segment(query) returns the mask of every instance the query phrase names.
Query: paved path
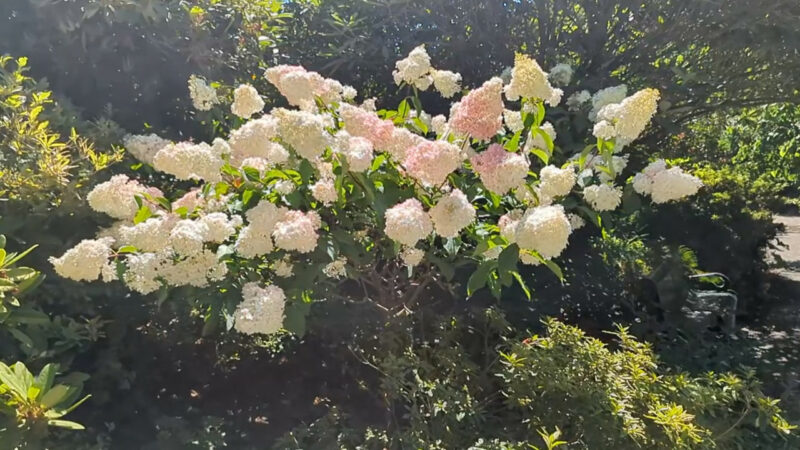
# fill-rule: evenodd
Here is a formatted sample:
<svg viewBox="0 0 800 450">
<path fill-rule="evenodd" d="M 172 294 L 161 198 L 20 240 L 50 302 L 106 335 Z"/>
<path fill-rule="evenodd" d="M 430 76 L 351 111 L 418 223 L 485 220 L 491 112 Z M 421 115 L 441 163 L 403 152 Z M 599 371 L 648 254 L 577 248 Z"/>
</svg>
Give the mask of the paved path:
<svg viewBox="0 0 800 450">
<path fill-rule="evenodd" d="M 770 271 L 776 275 L 771 284 L 769 306 L 764 316 L 751 326 L 742 328 L 741 350 L 751 358 L 750 364 L 755 367 L 760 376 L 767 384 L 770 394 L 781 397 L 783 401 L 782 407 L 788 411 L 795 421 L 800 420 L 800 216 L 776 216 L 775 221 L 784 225 L 785 230 L 777 236 L 782 245 L 772 251 L 768 259 L 775 267 Z M 746 361 L 747 357 L 742 354 L 742 359 Z"/>
<path fill-rule="evenodd" d="M 786 267 L 776 269 L 776 272 L 783 277 L 793 281 L 800 282 L 800 216 L 776 216 L 775 220 L 785 226 L 784 232 L 778 235 L 778 239 L 787 247 L 779 248 L 775 253 L 786 265 Z"/>
</svg>

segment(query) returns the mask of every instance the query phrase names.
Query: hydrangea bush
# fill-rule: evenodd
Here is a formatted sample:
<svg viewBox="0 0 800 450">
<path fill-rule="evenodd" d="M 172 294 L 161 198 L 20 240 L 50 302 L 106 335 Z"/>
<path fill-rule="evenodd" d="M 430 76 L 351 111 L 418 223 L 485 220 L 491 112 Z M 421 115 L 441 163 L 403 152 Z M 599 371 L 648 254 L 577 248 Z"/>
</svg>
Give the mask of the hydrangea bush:
<svg viewBox="0 0 800 450">
<path fill-rule="evenodd" d="M 556 130 L 546 119 L 546 105 L 559 105 L 563 92 L 551 85 L 568 83 L 572 73 L 562 66 L 550 76 L 529 56 L 517 55 L 508 82 L 497 76 L 466 92 L 458 74 L 433 68 L 423 45 L 396 63 L 395 82 L 413 93 L 394 110 L 376 110 L 376 98 L 356 102 L 356 90 L 298 66 L 281 65 L 268 69 L 265 75 L 291 105 L 263 113 L 265 102 L 251 85 L 236 87 L 230 112 L 241 119 L 228 137 L 210 142 L 171 142 L 154 135 L 127 137 L 126 146 L 136 158 L 192 187 L 185 191 L 165 192 L 122 174 L 96 186 L 86 199 L 92 208 L 118 221 L 52 261 L 59 275 L 77 280 L 119 280 L 142 294 L 189 286 L 207 322 L 216 323 L 223 317 L 227 325 L 245 333 L 302 332 L 310 302 L 347 296 L 370 300 L 387 312 L 401 311 L 419 302 L 427 286 L 438 285 L 449 291 L 466 288 L 467 295 L 486 286 L 498 297 L 503 288 L 518 283 L 527 294 L 527 283 L 517 264 L 539 265 L 561 277 L 558 257 L 568 245 L 572 231 L 588 222 L 601 229 L 618 211 L 625 195 L 649 196 L 655 204 L 676 201 L 695 193 L 701 185 L 697 178 L 657 160 L 629 180 L 619 176 L 627 164 L 626 146 L 644 131 L 657 109 L 659 92 L 648 88 L 628 96 L 626 87 L 574 95 L 566 102 L 571 109 L 589 109 L 595 123 L 590 142 L 577 154 L 566 154 L 554 144 Z M 424 111 L 417 92 L 433 88 L 445 98 L 460 96 L 448 115 L 431 116 Z M 220 101 L 204 81 L 194 77 L 189 83 L 196 108 L 204 111 Z M 468 282 L 460 284 L 456 272 L 469 274 Z M 356 289 L 340 289 L 347 278 Z"/>
</svg>

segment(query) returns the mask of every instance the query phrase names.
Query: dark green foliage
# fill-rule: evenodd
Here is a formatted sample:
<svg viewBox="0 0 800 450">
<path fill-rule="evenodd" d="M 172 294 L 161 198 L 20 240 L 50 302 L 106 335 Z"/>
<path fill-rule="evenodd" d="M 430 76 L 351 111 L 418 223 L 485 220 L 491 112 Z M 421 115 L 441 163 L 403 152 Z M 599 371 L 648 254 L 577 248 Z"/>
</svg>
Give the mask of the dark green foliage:
<svg viewBox="0 0 800 450">
<path fill-rule="evenodd" d="M 614 344 L 607 344 L 559 321 L 548 320 L 542 336 L 534 335 L 524 339 L 494 310 L 487 310 L 483 316 L 444 319 L 426 338 L 406 336 L 405 344 L 366 358 L 382 377 L 379 395 L 386 399 L 386 420 L 362 429 L 347 427 L 347 410 L 335 409 L 316 423 L 290 433 L 273 448 L 528 448 L 542 445 L 542 438 L 557 430 L 570 448 L 602 449 L 753 448 L 791 448 L 790 425 L 781 418 L 777 403 L 762 394 L 756 381 L 746 375 L 705 373 L 701 375 L 673 372 L 659 364 L 649 345 L 638 341 L 622 328 L 612 333 Z"/>
</svg>

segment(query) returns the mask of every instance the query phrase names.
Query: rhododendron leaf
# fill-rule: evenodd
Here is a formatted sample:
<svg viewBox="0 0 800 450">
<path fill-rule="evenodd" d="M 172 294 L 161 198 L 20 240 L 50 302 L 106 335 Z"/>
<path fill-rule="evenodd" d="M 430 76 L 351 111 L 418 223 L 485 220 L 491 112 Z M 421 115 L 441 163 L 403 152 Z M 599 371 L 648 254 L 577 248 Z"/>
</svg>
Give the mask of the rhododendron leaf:
<svg viewBox="0 0 800 450">
<path fill-rule="evenodd" d="M 178 208 L 173 212 L 176 214 L 185 219 L 188 215 L 189 212 L 187 207 L 183 206 Z"/>
<path fill-rule="evenodd" d="M 537 127 L 532 129 L 532 133 L 538 135 L 545 141 L 547 148 L 548 152 L 552 153 L 553 149 L 554 149 L 554 145 L 553 141 L 551 137 L 546 131 L 539 127 Z"/>
<path fill-rule="evenodd" d="M 309 184 L 309 181 L 314 174 L 315 171 L 314 168 L 308 160 L 303 159 L 300 163 L 298 169 L 298 173 L 300 174 L 302 182 L 305 184 Z"/>
<path fill-rule="evenodd" d="M 240 172 L 235 168 L 228 164 L 226 164 L 221 168 L 221 172 L 235 178 L 240 176 Z"/>
</svg>

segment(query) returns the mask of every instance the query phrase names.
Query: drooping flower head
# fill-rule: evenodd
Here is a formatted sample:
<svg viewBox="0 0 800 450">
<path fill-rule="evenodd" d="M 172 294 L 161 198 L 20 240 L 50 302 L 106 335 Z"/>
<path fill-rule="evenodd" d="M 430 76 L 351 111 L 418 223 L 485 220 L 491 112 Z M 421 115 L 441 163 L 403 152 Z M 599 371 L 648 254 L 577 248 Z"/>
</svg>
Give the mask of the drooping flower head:
<svg viewBox="0 0 800 450">
<path fill-rule="evenodd" d="M 148 135 L 126 135 L 123 139 L 123 144 L 128 153 L 132 154 L 138 160 L 152 165 L 155 154 L 164 147 L 172 143 L 152 133 Z"/>
</svg>

